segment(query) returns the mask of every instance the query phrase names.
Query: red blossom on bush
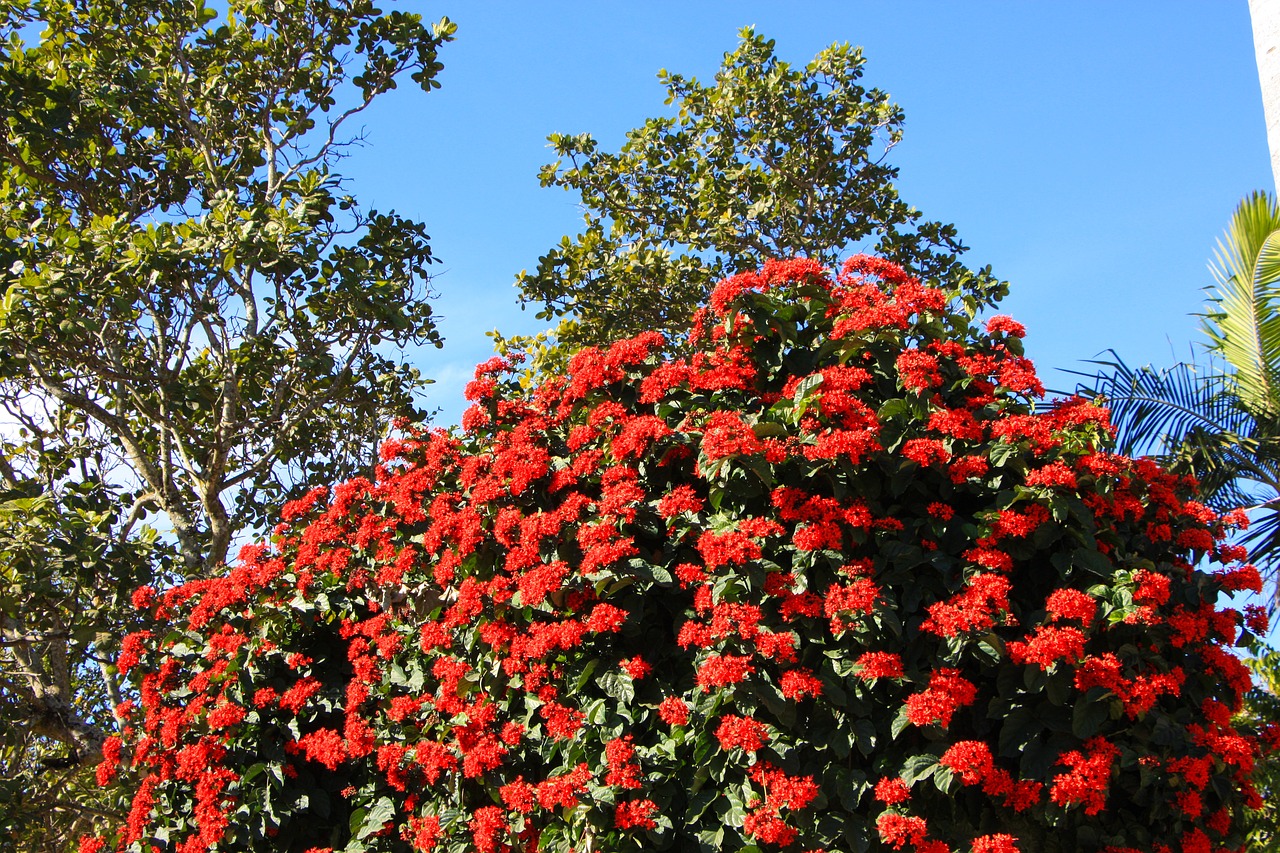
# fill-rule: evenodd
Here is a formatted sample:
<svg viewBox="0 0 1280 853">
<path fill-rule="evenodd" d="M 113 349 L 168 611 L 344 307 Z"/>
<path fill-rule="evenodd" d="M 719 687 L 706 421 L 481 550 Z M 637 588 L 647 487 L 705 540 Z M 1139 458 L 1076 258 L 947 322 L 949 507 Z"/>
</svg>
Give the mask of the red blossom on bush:
<svg viewBox="0 0 1280 853">
<path fill-rule="evenodd" d="M 634 828 L 651 829 L 657 826 L 657 822 L 652 816 L 657 810 L 657 806 L 653 801 L 645 799 L 620 803 L 615 808 L 615 827 L 625 830 Z"/>
<path fill-rule="evenodd" d="M 874 795 L 876 799 L 888 805 L 895 805 L 907 801 L 910 797 L 910 787 L 898 777 L 885 777 L 877 782 L 874 791 Z"/>
<path fill-rule="evenodd" d="M 129 816 L 109 833 L 111 849 L 162 843 L 180 853 L 342 848 L 568 853 L 592 833 L 594 850 L 693 849 L 718 832 L 726 849 L 842 850 L 863 842 L 923 853 L 1026 851 L 1049 832 L 1064 849 L 1201 850 L 1239 845 L 1241 809 L 1260 801 L 1251 779 L 1261 742 L 1231 725 L 1250 677 L 1230 651 L 1241 630 L 1265 625 L 1257 610 L 1218 610 L 1218 593 L 1257 586 L 1238 549 L 1215 538 L 1242 519 L 1216 516 L 1155 462 L 1112 455 L 1107 413 L 1086 400 L 1031 407 L 1039 386 L 1015 321 L 995 316 L 983 332 L 947 293 L 880 259 L 857 257 L 833 279 L 810 260 L 774 262 L 719 286 L 680 358 L 667 358 L 654 333 L 575 354 L 566 372 L 529 389 L 502 359 L 479 367 L 463 432 L 409 427 L 382 449 L 375 477 L 315 488 L 286 507 L 270 543 L 248 546 L 225 574 L 134 596 L 148 624 L 123 639 L 119 664 L 138 692 L 98 770 L 101 782 L 135 786 Z"/>
<path fill-rule="evenodd" d="M 1120 751 L 1101 737 L 1095 737 L 1084 744 L 1085 751 L 1073 750 L 1064 753 L 1060 758 L 1060 763 L 1070 768 L 1069 772 L 1055 775 L 1049 798 L 1055 803 L 1066 806 L 1082 804 L 1086 815 L 1096 814 L 1104 809 L 1113 763 Z"/>
<path fill-rule="evenodd" d="M 877 678 L 898 678 L 903 676 L 903 667 L 901 657 L 897 654 L 890 652 L 866 652 L 856 660 L 860 668 L 858 676 L 864 680 L 869 680 Z"/>
<path fill-rule="evenodd" d="M 723 718 L 715 733 L 722 749 L 728 750 L 738 748 L 748 753 L 754 753 L 764 746 L 769 739 L 767 727 L 762 723 L 750 717 L 728 715 Z"/>
<path fill-rule="evenodd" d="M 922 842 L 927 831 L 927 825 L 924 819 L 914 816 L 908 816 L 892 812 L 888 812 L 878 817 L 876 825 L 882 840 L 896 850 L 900 850 L 907 844 L 918 845 Z"/>
</svg>

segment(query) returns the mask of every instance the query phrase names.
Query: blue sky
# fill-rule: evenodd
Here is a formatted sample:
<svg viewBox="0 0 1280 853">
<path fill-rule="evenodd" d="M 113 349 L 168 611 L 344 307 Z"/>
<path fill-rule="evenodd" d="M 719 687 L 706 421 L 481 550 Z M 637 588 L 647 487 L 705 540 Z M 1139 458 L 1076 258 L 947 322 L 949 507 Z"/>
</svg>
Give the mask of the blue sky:
<svg viewBox="0 0 1280 853">
<path fill-rule="evenodd" d="M 361 201 L 424 221 L 440 261 L 434 285 L 446 348 L 407 354 L 436 384 L 428 401 L 443 423 L 455 422 L 462 409 L 461 390 L 474 365 L 492 352 L 485 331 L 532 332 L 542 328 L 531 311 L 520 311 L 512 278 L 581 222 L 572 194 L 538 187 L 537 168 L 551 158 L 544 139 L 550 132 L 589 132 L 614 149 L 625 131 L 664 111 L 660 67 L 709 80 L 745 24 L 775 40 L 780 57 L 801 65 L 832 41 L 864 46 L 867 84 L 888 91 L 906 112 L 906 139 L 891 153 L 902 197 L 929 218 L 955 223 L 972 265 L 989 265 L 1013 287 L 1003 309 L 1029 326 L 1028 351 L 1052 387 L 1072 384 L 1054 368 L 1085 369 L 1084 361 L 1114 347 L 1131 363 L 1166 363 L 1190 353 L 1213 247 L 1236 203 L 1252 189 L 1273 189 L 1245 0 L 1135 2 L 871 2 L 470 2 L 456 6 L 401 3 L 431 19 L 446 14 L 459 24 L 457 40 L 442 51 L 442 88 L 427 96 L 406 86 L 374 107 L 364 120 L 369 143 L 341 167 Z"/>
</svg>

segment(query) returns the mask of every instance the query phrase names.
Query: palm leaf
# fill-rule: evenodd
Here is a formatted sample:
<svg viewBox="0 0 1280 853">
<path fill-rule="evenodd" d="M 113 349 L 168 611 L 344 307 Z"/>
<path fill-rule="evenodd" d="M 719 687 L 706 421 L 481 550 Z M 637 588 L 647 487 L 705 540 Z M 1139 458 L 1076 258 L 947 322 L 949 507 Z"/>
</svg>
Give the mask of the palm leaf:
<svg viewBox="0 0 1280 853">
<path fill-rule="evenodd" d="M 1223 358 L 1232 368 L 1231 377 L 1236 395 L 1245 409 L 1259 415 L 1274 416 L 1280 412 L 1280 315 L 1276 301 L 1280 294 L 1280 209 L 1266 193 L 1257 192 L 1242 201 L 1232 218 L 1210 266 L 1218 286 L 1210 291 L 1213 305 L 1201 324 L 1210 339 L 1209 349 Z"/>
<path fill-rule="evenodd" d="M 1076 394 L 1102 399 L 1111 411 L 1111 419 L 1117 430 L 1117 450 L 1127 455 L 1145 454 L 1167 456 L 1175 453 L 1186 437 L 1194 432 L 1213 434 L 1248 434 L 1253 431 L 1254 419 L 1234 402 L 1226 377 L 1211 365 L 1207 368 L 1186 361 L 1160 371 L 1150 366 L 1129 367 L 1115 351 L 1109 351 L 1110 359 L 1089 362 L 1102 368 L 1095 374 L 1074 373 L 1091 378 L 1089 382 L 1078 384 Z"/>
<path fill-rule="evenodd" d="M 1152 455 L 1176 472 L 1195 476 L 1200 482 L 1202 494 L 1207 502 L 1222 510 L 1261 503 L 1276 495 L 1280 486 L 1280 433 L 1273 422 L 1256 418 L 1240 404 L 1228 375 L 1212 361 L 1208 366 L 1185 362 L 1160 370 L 1147 366 L 1133 368 L 1112 351 L 1112 359 L 1092 362 L 1104 368 L 1077 387 L 1077 394 L 1100 399 L 1111 410 L 1111 419 L 1117 430 L 1117 451 L 1129 455 Z"/>
</svg>

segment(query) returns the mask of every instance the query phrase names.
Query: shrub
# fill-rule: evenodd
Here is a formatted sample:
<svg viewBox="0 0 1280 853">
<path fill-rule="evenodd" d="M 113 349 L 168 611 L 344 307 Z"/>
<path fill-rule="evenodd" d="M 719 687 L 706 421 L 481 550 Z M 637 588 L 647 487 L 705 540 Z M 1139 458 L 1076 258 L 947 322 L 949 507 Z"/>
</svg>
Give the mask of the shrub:
<svg viewBox="0 0 1280 853">
<path fill-rule="evenodd" d="M 920 284 L 889 263 L 859 255 L 835 277 L 808 260 L 777 261 L 722 282 L 695 319 L 691 359 L 665 360 L 656 333 L 577 353 L 566 374 L 526 393 L 502 358 L 478 367 L 461 433 L 412 430 L 384 447 L 376 481 L 352 480 L 286 506 L 269 545 L 248 546 L 226 575 L 136 597 L 154 625 L 126 641 L 120 663 L 137 681 L 140 703 L 120 710 L 129 725 L 99 775 L 131 774 L 139 786 L 132 813 L 110 843 L 177 850 L 654 850 L 1175 851 L 1193 853 L 1239 844 L 1242 809 L 1258 802 L 1250 777 L 1259 747 L 1230 724 L 1250 676 L 1228 647 L 1246 634 L 1236 611 L 1214 607 L 1220 591 L 1257 587 L 1258 575 L 1222 537 L 1242 516 L 1219 517 L 1192 499 L 1192 485 L 1144 461 L 1110 455 L 1106 411 L 1080 399 L 1037 407 L 1042 391 L 1013 320 L 994 316 L 980 329 L 954 295 Z"/>
</svg>

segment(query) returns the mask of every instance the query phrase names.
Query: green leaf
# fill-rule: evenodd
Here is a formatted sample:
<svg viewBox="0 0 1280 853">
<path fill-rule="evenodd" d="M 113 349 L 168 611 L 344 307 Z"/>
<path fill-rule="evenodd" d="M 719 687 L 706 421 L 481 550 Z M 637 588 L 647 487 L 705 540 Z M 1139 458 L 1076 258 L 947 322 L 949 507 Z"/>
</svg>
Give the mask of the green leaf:
<svg viewBox="0 0 1280 853">
<path fill-rule="evenodd" d="M 363 809 L 358 809 L 352 814 L 351 823 L 353 833 L 358 840 L 362 840 L 380 831 L 386 823 L 394 819 L 396 812 L 395 803 L 388 797 L 384 797 L 378 799 L 374 805 L 363 814 L 356 830 L 357 823 L 356 818 Z"/>
<path fill-rule="evenodd" d="M 615 670 L 611 670 L 603 673 L 597 678 L 596 682 L 610 697 L 623 704 L 630 704 L 635 699 L 635 685 L 630 677 Z"/>
<path fill-rule="evenodd" d="M 1072 715 L 1072 733 L 1083 741 L 1097 734 L 1103 724 L 1109 720 L 1110 714 L 1110 701 L 1081 697 L 1075 702 Z"/>
<path fill-rule="evenodd" d="M 910 724 L 910 722 L 907 717 L 906 706 L 902 705 L 898 710 L 891 725 L 891 736 L 895 741 L 900 735 Z"/>
<path fill-rule="evenodd" d="M 938 755 L 926 753 L 909 756 L 903 763 L 899 774 L 903 781 L 910 785 L 921 779 L 931 776 L 938 765 Z"/>
</svg>

